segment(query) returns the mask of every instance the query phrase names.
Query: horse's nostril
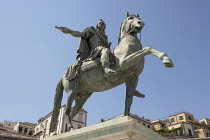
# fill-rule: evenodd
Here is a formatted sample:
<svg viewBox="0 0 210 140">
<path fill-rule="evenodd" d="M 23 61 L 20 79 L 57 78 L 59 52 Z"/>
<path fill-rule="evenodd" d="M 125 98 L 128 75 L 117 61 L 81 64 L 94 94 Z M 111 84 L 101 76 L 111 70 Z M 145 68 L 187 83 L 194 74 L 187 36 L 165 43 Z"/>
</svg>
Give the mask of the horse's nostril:
<svg viewBox="0 0 210 140">
<path fill-rule="evenodd" d="M 138 24 L 141 24 L 141 21 L 138 21 Z"/>
</svg>

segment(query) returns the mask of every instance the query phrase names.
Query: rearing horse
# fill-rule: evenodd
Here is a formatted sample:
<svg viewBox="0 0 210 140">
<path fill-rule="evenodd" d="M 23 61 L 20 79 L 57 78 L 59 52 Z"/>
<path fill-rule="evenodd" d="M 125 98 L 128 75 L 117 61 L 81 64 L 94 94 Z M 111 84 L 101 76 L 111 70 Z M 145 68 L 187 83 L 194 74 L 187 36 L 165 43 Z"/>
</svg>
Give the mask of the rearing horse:
<svg viewBox="0 0 210 140">
<path fill-rule="evenodd" d="M 144 26 L 144 22 L 139 18 L 139 15 L 129 15 L 127 12 L 127 16 L 122 25 L 120 29 L 119 39 L 118 41 L 119 45 L 114 49 L 114 54 L 115 64 L 110 68 L 118 72 L 114 75 L 107 77 L 104 76 L 104 72 L 101 66 L 90 69 L 83 72 L 74 80 L 70 81 L 66 80 L 65 73 L 63 77 L 59 82 L 57 86 L 54 101 L 54 105 L 52 118 L 50 126 L 50 132 L 55 132 L 56 124 L 60 108 L 64 89 L 69 94 L 68 96 L 65 113 L 67 121 L 66 127 L 66 131 L 70 131 L 71 125 L 70 126 L 71 121 L 80 110 L 83 106 L 87 99 L 91 96 L 93 92 L 99 92 L 107 90 L 115 87 L 123 83 L 126 83 L 126 91 L 125 108 L 124 115 L 130 115 L 130 110 L 134 94 L 135 96 L 142 95 L 136 89 L 138 82 L 138 77 L 143 70 L 144 66 L 144 56 L 152 54 L 163 60 L 163 64 L 167 67 L 174 67 L 173 63 L 169 57 L 164 53 L 158 51 L 150 47 L 142 48 L 140 41 L 137 37 L 137 35 L 141 30 Z M 91 61 L 85 62 L 84 61 L 81 67 L 91 64 L 94 60 Z M 75 100 L 75 105 L 72 111 L 71 110 L 72 104 Z"/>
</svg>

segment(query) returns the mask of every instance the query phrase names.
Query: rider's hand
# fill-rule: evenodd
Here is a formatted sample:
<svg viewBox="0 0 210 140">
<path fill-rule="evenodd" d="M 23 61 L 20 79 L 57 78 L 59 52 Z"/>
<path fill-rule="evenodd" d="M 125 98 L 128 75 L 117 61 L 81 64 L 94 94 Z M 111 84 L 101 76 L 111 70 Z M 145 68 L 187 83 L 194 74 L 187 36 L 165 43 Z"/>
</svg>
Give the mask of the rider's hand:
<svg viewBox="0 0 210 140">
<path fill-rule="evenodd" d="M 64 33 L 67 34 L 67 33 L 71 33 L 72 30 L 66 27 L 60 27 L 56 26 L 54 27 L 60 30 Z"/>
</svg>

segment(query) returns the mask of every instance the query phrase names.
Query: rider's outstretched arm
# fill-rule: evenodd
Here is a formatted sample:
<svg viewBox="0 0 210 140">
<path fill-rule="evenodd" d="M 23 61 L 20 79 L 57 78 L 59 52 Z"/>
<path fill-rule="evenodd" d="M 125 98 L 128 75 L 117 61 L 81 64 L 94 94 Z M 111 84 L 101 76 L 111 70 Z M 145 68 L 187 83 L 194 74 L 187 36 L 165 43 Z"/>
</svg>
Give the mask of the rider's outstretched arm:
<svg viewBox="0 0 210 140">
<path fill-rule="evenodd" d="M 75 37 L 85 37 L 85 32 L 81 32 L 72 30 L 70 30 L 69 34 L 70 34 Z"/>
<path fill-rule="evenodd" d="M 65 27 L 60 27 L 56 26 L 54 27 L 60 30 L 64 33 L 66 34 L 70 34 L 75 37 L 85 37 L 86 35 L 86 33 L 85 32 L 75 31 Z"/>
</svg>

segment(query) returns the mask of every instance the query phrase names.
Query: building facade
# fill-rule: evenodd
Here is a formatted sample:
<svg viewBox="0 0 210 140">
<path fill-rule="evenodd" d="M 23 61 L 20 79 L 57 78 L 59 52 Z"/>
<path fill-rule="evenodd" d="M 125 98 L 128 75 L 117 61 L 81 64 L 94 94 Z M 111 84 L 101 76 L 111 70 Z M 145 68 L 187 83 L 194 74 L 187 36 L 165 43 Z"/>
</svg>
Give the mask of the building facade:
<svg viewBox="0 0 210 140">
<path fill-rule="evenodd" d="M 203 119 L 196 121 L 198 122 L 194 124 L 196 136 L 200 138 L 203 138 L 210 137 L 210 119 L 206 118 L 203 118 Z"/>
<path fill-rule="evenodd" d="M 49 137 L 55 134 L 60 134 L 65 132 L 65 126 L 66 119 L 64 115 L 65 109 L 65 105 L 61 107 L 57 122 L 57 129 L 55 133 L 51 133 L 49 132 L 51 120 L 52 114 L 52 112 L 51 112 L 44 117 L 40 118 L 37 123 L 35 127 L 35 135 L 34 133 L 35 138 L 40 139 L 47 137 Z M 87 110 L 86 112 L 83 108 L 73 119 L 72 122 L 74 130 L 75 129 L 79 129 L 83 127 L 86 127 L 87 123 Z"/>
<path fill-rule="evenodd" d="M 32 136 L 34 133 L 34 129 L 36 124 L 31 123 L 27 122 L 19 122 L 14 126 L 14 130 L 19 133 Z"/>
<path fill-rule="evenodd" d="M 167 118 L 163 120 L 161 120 L 151 121 L 153 130 L 159 133 L 164 136 L 182 137 L 189 138 L 205 138 L 210 137 L 210 119 L 206 118 L 199 120 L 197 120 L 195 119 L 193 114 L 192 114 L 184 112 L 173 115 L 171 115 Z"/>
<path fill-rule="evenodd" d="M 169 116 L 169 122 L 172 124 L 170 125 L 177 124 L 182 122 L 189 123 L 194 123 L 195 121 L 193 114 L 182 112 L 184 113 L 181 113 Z"/>
<path fill-rule="evenodd" d="M 10 140 L 10 139 L 13 140 L 15 139 L 19 140 L 19 139 L 21 140 L 26 139 L 30 139 L 32 140 L 33 138 L 33 134 L 32 132 L 30 135 L 29 131 L 30 129 L 33 133 L 34 130 L 34 128 L 35 124 L 30 123 L 14 122 L 9 121 L 5 121 L 1 123 L 0 124 L 0 139 L 7 140 L 5 139 Z M 19 131 L 19 128 L 22 127 L 22 131 Z M 25 128 L 27 128 L 27 132 L 26 130 Z"/>
<path fill-rule="evenodd" d="M 4 120 L 4 123 L 3 121 L 2 126 L 10 128 L 12 128 L 13 130 L 14 126 L 18 123 L 17 122 L 13 122 Z"/>
</svg>

